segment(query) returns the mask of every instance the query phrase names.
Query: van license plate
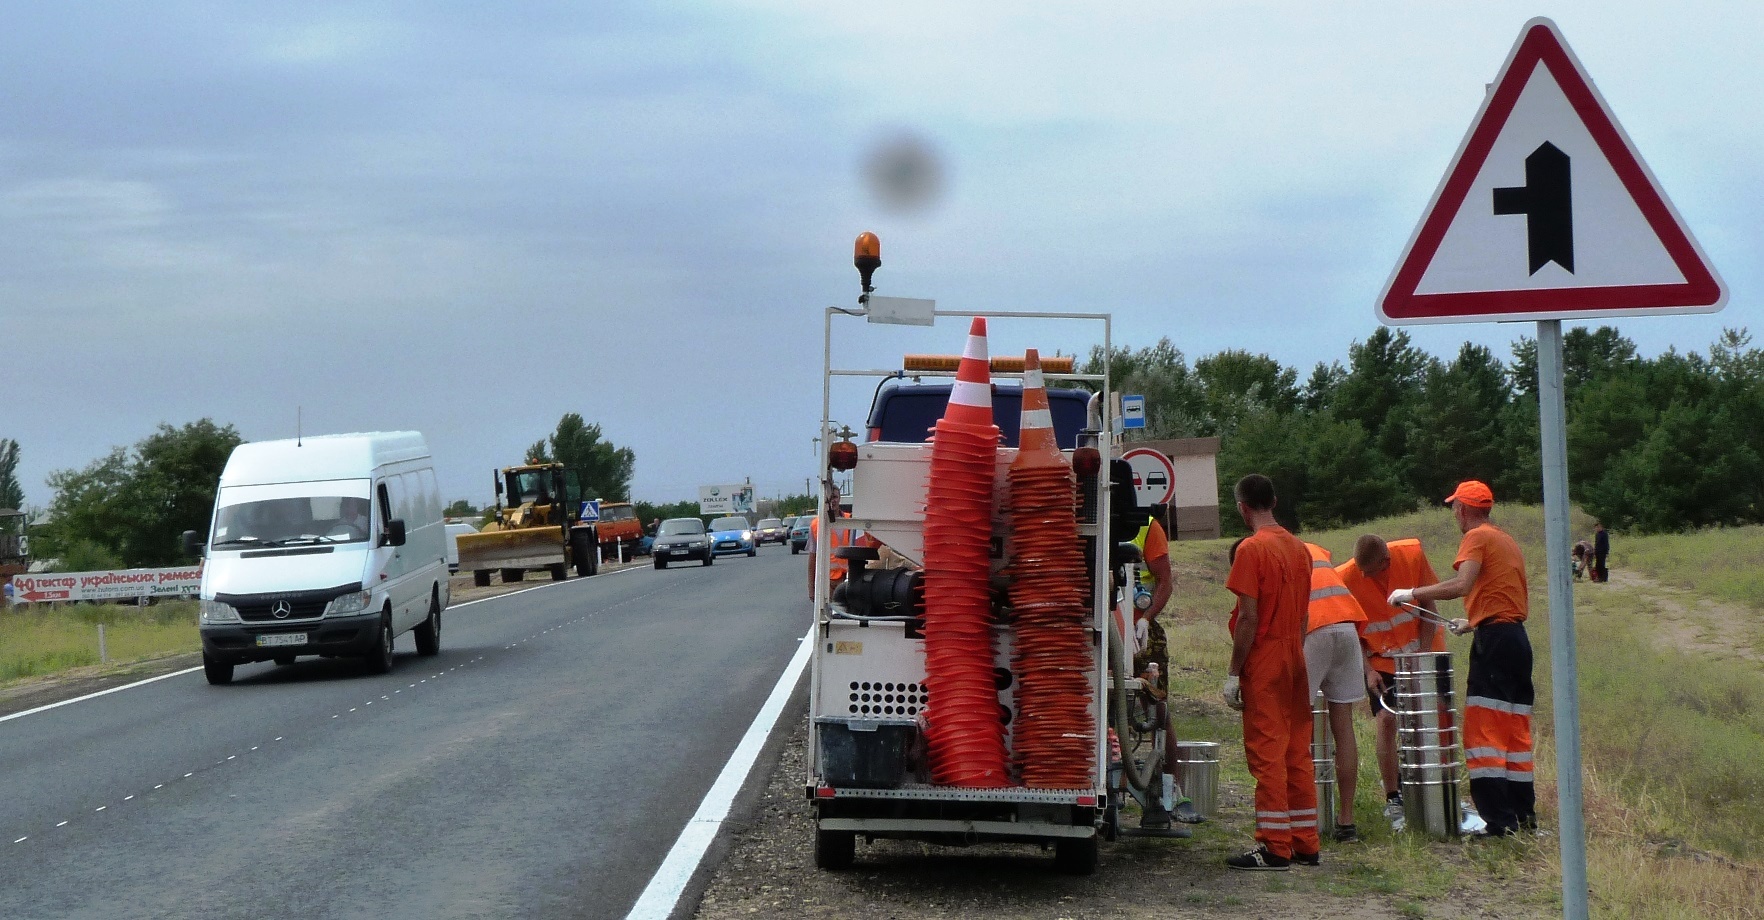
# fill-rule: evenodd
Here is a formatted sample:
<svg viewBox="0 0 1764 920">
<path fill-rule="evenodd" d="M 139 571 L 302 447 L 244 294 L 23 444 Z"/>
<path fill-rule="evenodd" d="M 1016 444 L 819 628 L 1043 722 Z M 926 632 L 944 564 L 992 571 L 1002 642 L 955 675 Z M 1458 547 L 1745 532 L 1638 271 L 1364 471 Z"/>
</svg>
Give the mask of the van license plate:
<svg viewBox="0 0 1764 920">
<path fill-rule="evenodd" d="M 307 645 L 307 634 L 298 633 L 296 634 L 264 634 L 256 637 L 257 647 L 288 646 Z"/>
</svg>

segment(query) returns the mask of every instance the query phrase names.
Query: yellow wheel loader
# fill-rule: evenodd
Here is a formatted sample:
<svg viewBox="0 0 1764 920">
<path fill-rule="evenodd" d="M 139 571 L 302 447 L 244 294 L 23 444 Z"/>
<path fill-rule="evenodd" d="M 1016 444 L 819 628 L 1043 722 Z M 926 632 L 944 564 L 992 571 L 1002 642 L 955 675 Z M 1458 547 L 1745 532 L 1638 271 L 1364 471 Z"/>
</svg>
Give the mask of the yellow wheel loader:
<svg viewBox="0 0 1764 920">
<path fill-rule="evenodd" d="M 471 571 L 476 586 L 489 586 L 492 572 L 499 573 L 502 583 L 520 582 L 528 570 L 548 570 L 553 580 L 565 580 L 572 564 L 581 578 L 597 574 L 599 558 L 596 525 L 580 520 L 581 490 L 575 476 L 558 463 L 530 463 L 498 470 L 494 474 L 497 503 L 496 518 L 477 533 L 458 536 L 459 571 Z"/>
</svg>

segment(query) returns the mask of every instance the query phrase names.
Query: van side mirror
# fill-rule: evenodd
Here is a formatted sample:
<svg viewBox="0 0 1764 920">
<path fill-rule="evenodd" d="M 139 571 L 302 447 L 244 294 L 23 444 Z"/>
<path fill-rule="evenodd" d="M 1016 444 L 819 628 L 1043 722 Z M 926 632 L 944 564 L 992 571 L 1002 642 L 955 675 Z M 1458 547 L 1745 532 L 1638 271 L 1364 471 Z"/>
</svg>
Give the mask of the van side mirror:
<svg viewBox="0 0 1764 920">
<path fill-rule="evenodd" d="M 182 533 L 182 546 L 185 554 L 191 556 L 202 556 L 205 546 L 201 537 L 196 530 L 187 530 Z"/>
<path fill-rule="evenodd" d="M 390 545 L 396 547 L 404 546 L 406 542 L 406 529 L 405 522 L 401 519 L 394 519 L 387 523 L 381 538 L 381 545 Z"/>
</svg>

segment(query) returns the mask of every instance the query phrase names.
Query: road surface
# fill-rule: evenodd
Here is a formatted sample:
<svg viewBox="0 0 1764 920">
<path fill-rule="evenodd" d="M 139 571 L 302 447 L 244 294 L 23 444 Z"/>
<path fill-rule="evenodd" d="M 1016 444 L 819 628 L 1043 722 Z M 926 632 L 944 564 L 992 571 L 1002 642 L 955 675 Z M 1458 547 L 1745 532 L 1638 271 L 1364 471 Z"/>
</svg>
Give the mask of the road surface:
<svg viewBox="0 0 1764 920">
<path fill-rule="evenodd" d="M 486 600 L 445 613 L 440 656 L 419 658 L 409 635 L 401 637 L 393 673 L 371 677 L 357 662 L 302 658 L 295 666 L 243 665 L 230 686 L 209 687 L 199 671 L 0 723 L 0 888 L 7 917 L 622 917 L 637 897 L 772 689 L 808 625 L 803 557 L 769 547 L 756 558 L 724 557 L 711 567 L 642 568 Z"/>
</svg>

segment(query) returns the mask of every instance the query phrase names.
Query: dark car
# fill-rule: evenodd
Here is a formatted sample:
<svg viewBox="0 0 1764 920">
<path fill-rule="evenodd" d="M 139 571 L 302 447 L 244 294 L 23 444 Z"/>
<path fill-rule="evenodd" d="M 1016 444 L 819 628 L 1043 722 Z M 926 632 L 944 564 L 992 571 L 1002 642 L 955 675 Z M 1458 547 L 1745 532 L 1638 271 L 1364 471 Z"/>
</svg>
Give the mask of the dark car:
<svg viewBox="0 0 1764 920">
<path fill-rule="evenodd" d="M 703 522 L 697 518 L 677 518 L 664 521 L 659 527 L 652 549 L 655 569 L 665 569 L 669 561 L 683 561 L 697 559 L 705 566 L 713 565 L 714 557 L 711 540 Z"/>
<path fill-rule="evenodd" d="M 888 442 L 923 442 L 929 440 L 931 429 L 944 414 L 952 388 L 951 384 L 898 383 L 883 387 L 876 395 L 867 423 L 868 440 Z M 1062 451 L 1076 448 L 1078 432 L 1085 427 L 1089 391 L 1048 387 L 1047 394 L 1057 441 Z M 992 385 L 993 421 L 1000 430 L 1002 447 L 1017 447 L 1021 413 L 1021 387 Z"/>
<path fill-rule="evenodd" d="M 778 518 L 766 518 L 760 520 L 754 527 L 754 537 L 756 544 L 773 543 L 784 544 L 788 539 L 788 527 Z"/>
<path fill-rule="evenodd" d="M 802 552 L 806 547 L 810 537 L 810 526 L 814 518 L 813 514 L 806 514 L 796 518 L 789 533 L 789 541 L 793 555 Z"/>
</svg>

